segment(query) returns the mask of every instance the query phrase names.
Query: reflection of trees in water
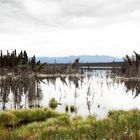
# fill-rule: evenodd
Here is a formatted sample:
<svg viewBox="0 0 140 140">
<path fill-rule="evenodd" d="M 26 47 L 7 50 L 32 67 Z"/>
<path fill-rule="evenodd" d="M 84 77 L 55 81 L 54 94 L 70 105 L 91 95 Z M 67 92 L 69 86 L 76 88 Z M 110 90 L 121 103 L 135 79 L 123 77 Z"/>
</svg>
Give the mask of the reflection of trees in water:
<svg viewBox="0 0 140 140">
<path fill-rule="evenodd" d="M 126 88 L 126 92 L 131 91 L 132 91 L 132 95 L 133 94 L 135 93 L 134 98 L 136 98 L 140 93 L 140 81 L 132 80 L 126 80 L 128 81 L 123 81 Z"/>
<path fill-rule="evenodd" d="M 50 83 L 54 85 L 56 84 L 56 81 L 57 77 L 47 77 L 46 79 L 48 83 Z"/>
<path fill-rule="evenodd" d="M 130 91 L 132 92 L 132 94 L 134 97 L 135 99 L 138 95 L 139 97 L 140 91 L 140 81 L 136 80 L 132 80 L 126 79 L 128 80 L 120 79 L 115 79 L 115 77 L 112 77 L 112 81 L 108 81 L 110 82 L 106 81 L 106 82 L 108 89 L 112 86 L 115 87 L 115 84 L 117 84 L 117 88 L 119 88 L 119 85 L 123 85 L 126 90 L 126 93 Z"/>
<path fill-rule="evenodd" d="M 69 76 L 69 81 L 72 82 L 73 82 L 73 83 L 77 89 L 78 87 L 79 89 L 79 83 L 80 77 L 73 76 Z"/>
<path fill-rule="evenodd" d="M 6 102 L 8 102 L 8 96 L 10 92 L 9 93 L 10 89 L 10 85 L 9 85 L 6 83 L 10 80 L 8 79 L 5 80 L 1 79 L 0 84 L 0 95 L 2 104 L 2 108 L 5 109 Z"/>
<path fill-rule="evenodd" d="M 39 102 L 42 98 L 42 93 L 40 85 L 39 79 L 35 77 L 25 76 L 27 75 L 21 76 L 22 75 L 15 77 L 9 77 L 1 78 L 0 81 L 0 95 L 2 107 L 4 110 L 6 107 L 6 103 L 9 103 L 9 99 L 10 100 L 13 98 L 12 104 L 13 102 L 13 107 L 11 106 L 13 108 L 19 108 L 26 107 L 27 103 L 28 105 L 28 107 L 39 106 Z M 12 97 L 11 99 L 10 95 L 11 93 Z M 22 102 L 23 100 L 24 102 L 24 103 Z M 25 97 L 24 99 L 22 98 Z"/>
<path fill-rule="evenodd" d="M 58 77 L 54 77 L 56 76 L 52 77 L 47 77 L 46 79 L 48 84 L 50 84 L 54 85 L 55 91 L 56 89 L 56 81 Z"/>
<path fill-rule="evenodd" d="M 91 86 L 92 85 L 89 85 L 87 93 L 87 104 L 88 110 L 90 115 L 91 113 L 91 107 L 92 103 L 91 105 L 91 98 L 90 100 L 91 96 L 90 98 L 91 94 L 91 88 L 90 90 Z"/>
<path fill-rule="evenodd" d="M 27 93 L 28 97 L 28 103 L 29 107 L 40 107 L 40 103 L 39 105 L 41 98 L 42 100 L 42 93 L 38 79 L 37 79 L 34 77 L 30 78 L 29 81 L 28 94 Z"/>
<path fill-rule="evenodd" d="M 0 81 L 0 99 L 1 107 L 2 109 L 9 108 L 16 108 L 14 109 L 25 107 L 40 107 L 40 101 L 42 100 L 43 96 L 43 95 L 40 84 L 45 79 L 38 78 L 35 76 L 24 75 L 20 75 L 20 76 L 13 77 L 9 76 L 1 78 Z M 72 77 L 74 76 L 70 77 L 67 79 L 75 85 L 75 98 L 77 98 L 77 88 L 79 88 L 79 81 L 83 82 L 82 81 L 82 77 L 81 79 L 78 77 Z M 46 77 L 47 83 L 47 84 L 51 84 L 55 86 L 54 87 L 56 86 L 56 81 L 58 77 L 51 77 L 47 78 Z M 68 84 L 66 80 L 67 77 L 59 77 L 61 81 L 64 85 L 68 86 Z M 60 101 L 62 97 L 60 95 Z"/>
<path fill-rule="evenodd" d="M 14 107 L 15 109 L 19 107 L 20 106 L 22 105 L 20 105 L 22 96 L 24 94 L 23 91 L 23 83 L 21 79 L 21 77 L 13 79 L 11 78 L 6 78 L 11 80 L 10 81 L 6 83 L 10 84 L 11 91 L 13 95 L 13 99 Z"/>
</svg>

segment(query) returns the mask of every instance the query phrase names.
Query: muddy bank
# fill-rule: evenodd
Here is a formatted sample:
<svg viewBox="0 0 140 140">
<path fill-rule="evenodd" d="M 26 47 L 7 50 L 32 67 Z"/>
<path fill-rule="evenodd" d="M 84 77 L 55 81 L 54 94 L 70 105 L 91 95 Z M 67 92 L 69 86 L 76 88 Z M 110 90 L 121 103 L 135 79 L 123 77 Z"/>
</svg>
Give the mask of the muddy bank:
<svg viewBox="0 0 140 140">
<path fill-rule="evenodd" d="M 68 77 L 66 76 L 71 77 L 84 77 L 86 75 L 82 74 L 45 74 L 37 73 L 37 75 L 36 76 L 40 78 L 45 78 L 58 77 Z"/>
</svg>

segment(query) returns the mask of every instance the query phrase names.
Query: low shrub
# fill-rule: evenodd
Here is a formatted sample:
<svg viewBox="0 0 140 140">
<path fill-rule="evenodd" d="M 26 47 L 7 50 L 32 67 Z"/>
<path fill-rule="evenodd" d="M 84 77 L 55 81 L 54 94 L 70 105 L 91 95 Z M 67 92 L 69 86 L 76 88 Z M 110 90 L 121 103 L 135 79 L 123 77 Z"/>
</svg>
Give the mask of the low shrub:
<svg viewBox="0 0 140 140">
<path fill-rule="evenodd" d="M 0 113 L 0 124 L 1 126 L 12 127 L 16 125 L 18 122 L 19 124 L 19 119 L 12 113 L 7 111 L 3 111 L 1 112 Z"/>
<path fill-rule="evenodd" d="M 63 114 L 61 113 L 55 112 L 54 110 L 46 109 L 40 108 L 42 109 L 38 109 L 32 108 L 34 109 L 27 109 L 13 110 L 9 110 L 0 112 L 0 125 L 9 126 L 16 126 L 22 124 L 26 124 L 30 122 L 37 121 L 44 121 L 49 118 L 60 116 Z"/>
<path fill-rule="evenodd" d="M 16 127 L 12 128 L 12 139 L 31 139 L 48 140 L 63 140 L 61 139 L 68 140 L 92 140 L 97 139 L 95 140 L 106 139 L 114 139 L 121 140 L 126 139 L 139 140 L 140 138 L 140 111 L 138 110 L 123 111 L 121 110 L 116 111 L 112 111 L 109 113 L 107 118 L 100 120 L 96 120 L 96 118 L 95 117 L 91 115 L 84 119 L 80 116 L 76 116 L 71 118 L 70 115 L 66 114 L 58 113 L 52 110 L 44 109 L 30 109 L 26 111 L 28 112 L 22 110 L 10 111 L 7 114 L 7 111 L 3 111 L 0 113 L 1 119 L 0 117 L 0 122 L 5 121 L 5 123 L 5 124 L 1 124 L 0 131 L 0 140 L 6 140 L 8 136 L 8 132 L 6 127 L 5 127 L 8 122 L 12 122 L 12 121 L 14 117 L 23 120 L 25 119 L 25 116 L 28 114 L 28 115 L 29 119 L 26 118 L 26 121 L 30 121 L 25 125 L 20 125 Z M 33 114 L 37 116 L 39 117 L 31 117 Z M 30 117 L 29 112 L 29 111 L 33 113 Z M 21 114 L 26 113 L 24 112 L 28 113 L 26 115 Z M 9 116 L 5 118 L 2 117 L 5 116 Z M 41 113 L 44 112 L 44 114 Z"/>
<path fill-rule="evenodd" d="M 0 127 L 0 140 L 7 140 L 8 139 L 8 135 L 7 132 L 8 132 L 6 128 L 2 127 Z"/>
<path fill-rule="evenodd" d="M 55 98 L 51 98 L 51 100 L 49 102 L 49 107 L 53 109 L 55 109 L 56 108 L 58 104 Z"/>
</svg>

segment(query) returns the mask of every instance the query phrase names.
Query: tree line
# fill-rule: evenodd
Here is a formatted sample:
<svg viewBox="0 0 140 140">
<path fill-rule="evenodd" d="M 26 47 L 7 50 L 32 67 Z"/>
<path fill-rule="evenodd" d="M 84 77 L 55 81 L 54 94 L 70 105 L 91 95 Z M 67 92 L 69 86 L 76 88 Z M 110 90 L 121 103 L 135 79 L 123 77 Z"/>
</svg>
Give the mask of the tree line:
<svg viewBox="0 0 140 140">
<path fill-rule="evenodd" d="M 36 63 L 36 59 L 35 54 L 33 57 L 29 58 L 27 52 L 24 50 L 23 52 L 21 49 L 20 53 L 16 53 L 18 52 L 15 50 L 10 53 L 7 49 L 7 53 L 5 55 L 1 49 L 0 54 L 0 68 L 14 68 L 18 66 L 24 65 L 31 66 L 32 69 L 34 69 Z"/>
</svg>

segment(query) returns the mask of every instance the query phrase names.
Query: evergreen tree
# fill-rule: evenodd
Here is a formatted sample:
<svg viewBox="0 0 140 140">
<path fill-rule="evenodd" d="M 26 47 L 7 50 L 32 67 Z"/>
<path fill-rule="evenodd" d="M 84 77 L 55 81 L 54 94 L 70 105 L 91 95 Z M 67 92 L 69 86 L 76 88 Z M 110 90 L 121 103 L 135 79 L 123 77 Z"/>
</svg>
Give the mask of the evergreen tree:
<svg viewBox="0 0 140 140">
<path fill-rule="evenodd" d="M 17 67 L 18 68 L 17 66 L 22 65 L 26 65 L 30 66 L 32 70 L 35 70 L 35 66 L 38 65 L 40 65 L 40 61 L 39 60 L 36 64 L 36 59 L 35 54 L 32 58 L 28 58 L 27 52 L 25 50 L 20 52 L 21 53 L 17 54 L 16 50 L 15 50 L 10 53 L 7 49 L 7 53 L 5 54 L 4 55 L 1 49 L 0 54 L 0 67 L 3 68 L 13 68 Z"/>
<path fill-rule="evenodd" d="M 23 57 L 24 56 L 23 60 L 23 64 L 28 64 L 28 56 L 25 50 L 24 51 Z"/>
<path fill-rule="evenodd" d="M 139 54 L 134 51 L 136 59 L 136 66 L 137 70 L 140 64 L 140 54 Z"/>
<path fill-rule="evenodd" d="M 2 62 L 3 64 L 2 59 L 3 59 L 2 55 L 2 51 L 1 49 L 0 60 L 0 67 L 2 67 Z"/>
<path fill-rule="evenodd" d="M 32 70 L 35 70 L 36 60 L 35 54 L 31 59 L 31 66 Z"/>
</svg>

